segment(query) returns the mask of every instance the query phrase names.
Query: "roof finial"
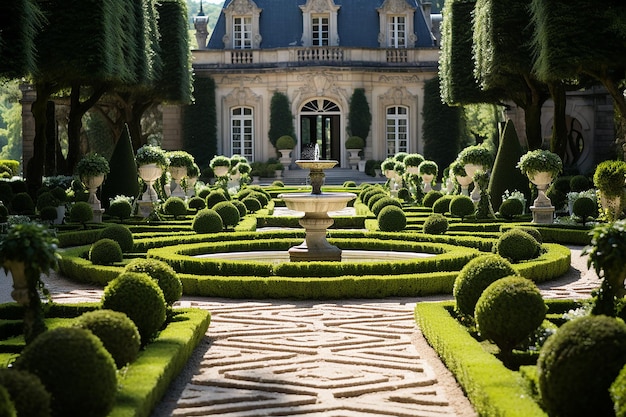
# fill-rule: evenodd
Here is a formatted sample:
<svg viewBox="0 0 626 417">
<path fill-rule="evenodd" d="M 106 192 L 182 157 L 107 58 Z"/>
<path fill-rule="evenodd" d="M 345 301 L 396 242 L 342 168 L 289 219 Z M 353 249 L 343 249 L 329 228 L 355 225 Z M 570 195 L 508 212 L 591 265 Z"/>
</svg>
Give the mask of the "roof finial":
<svg viewBox="0 0 626 417">
<path fill-rule="evenodd" d="M 202 0 L 200 0 L 200 10 L 198 14 L 198 16 L 204 16 L 203 7 L 203 5 Z"/>
</svg>

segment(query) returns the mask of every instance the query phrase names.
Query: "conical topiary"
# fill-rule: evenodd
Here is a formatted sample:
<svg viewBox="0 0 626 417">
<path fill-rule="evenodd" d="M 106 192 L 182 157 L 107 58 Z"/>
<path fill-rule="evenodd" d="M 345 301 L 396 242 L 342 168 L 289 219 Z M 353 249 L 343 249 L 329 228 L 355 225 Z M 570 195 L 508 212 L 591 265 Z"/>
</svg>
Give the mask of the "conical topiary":
<svg viewBox="0 0 626 417">
<path fill-rule="evenodd" d="M 520 158 L 524 153 L 522 149 L 512 121 L 508 120 L 505 124 L 499 146 L 494 163 L 489 184 L 488 191 L 490 195 L 493 208 L 497 211 L 502 201 L 502 196 L 507 189 L 510 192 L 517 190 L 524 193 L 527 201 L 530 201 L 530 195 L 529 180 L 516 166 Z"/>
<path fill-rule="evenodd" d="M 125 126 L 118 140 L 113 152 L 109 163 L 110 171 L 102 188 L 102 206 L 106 208 L 109 206 L 109 199 L 113 198 L 118 195 L 122 195 L 132 197 L 136 197 L 139 193 L 139 187 L 137 169 L 135 158 L 128 129 L 129 127 Z"/>
</svg>

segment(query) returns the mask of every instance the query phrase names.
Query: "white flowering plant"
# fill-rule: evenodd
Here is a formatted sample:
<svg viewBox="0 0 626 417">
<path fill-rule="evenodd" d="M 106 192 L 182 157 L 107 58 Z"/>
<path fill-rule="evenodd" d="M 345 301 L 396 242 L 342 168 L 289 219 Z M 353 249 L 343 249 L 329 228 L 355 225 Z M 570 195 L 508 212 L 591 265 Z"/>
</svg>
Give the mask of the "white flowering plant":
<svg viewBox="0 0 626 417">
<path fill-rule="evenodd" d="M 556 154 L 547 150 L 538 149 L 528 152 L 522 156 L 517 164 L 517 168 L 519 168 L 523 174 L 527 175 L 529 178 L 540 172 L 547 172 L 551 173 L 553 178 L 555 178 L 563 171 L 563 165 L 560 157 Z"/>
</svg>

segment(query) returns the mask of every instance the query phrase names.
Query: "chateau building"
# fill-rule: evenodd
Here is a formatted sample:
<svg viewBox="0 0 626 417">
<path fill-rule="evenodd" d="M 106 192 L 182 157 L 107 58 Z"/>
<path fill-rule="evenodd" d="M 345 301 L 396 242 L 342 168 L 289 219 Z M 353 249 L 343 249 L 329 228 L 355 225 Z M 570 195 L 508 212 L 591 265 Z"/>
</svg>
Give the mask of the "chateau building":
<svg viewBox="0 0 626 417">
<path fill-rule="evenodd" d="M 344 143 L 349 136 L 347 120 L 350 99 L 356 87 L 364 89 L 372 118 L 370 133 L 366 140 L 365 159 L 382 159 L 400 152 L 422 152 L 423 143 L 421 139 L 423 92 L 423 82 L 436 76 L 439 51 L 430 13 L 430 5 L 416 0 L 226 0 L 211 37 L 206 41 L 206 30 L 202 30 L 202 20 L 196 22 L 199 49 L 193 51 L 193 65 L 195 77 L 213 77 L 216 87 L 218 153 L 226 155 L 241 154 L 251 161 L 264 161 L 277 154 L 268 138 L 271 99 L 275 92 L 285 93 L 291 105 L 297 144 L 291 158 L 298 159 L 306 148 L 318 144 L 321 158 L 338 160 L 341 167 L 348 167 L 348 156 Z M 170 105 L 164 112 L 164 148 L 180 140 L 180 109 Z"/>
</svg>

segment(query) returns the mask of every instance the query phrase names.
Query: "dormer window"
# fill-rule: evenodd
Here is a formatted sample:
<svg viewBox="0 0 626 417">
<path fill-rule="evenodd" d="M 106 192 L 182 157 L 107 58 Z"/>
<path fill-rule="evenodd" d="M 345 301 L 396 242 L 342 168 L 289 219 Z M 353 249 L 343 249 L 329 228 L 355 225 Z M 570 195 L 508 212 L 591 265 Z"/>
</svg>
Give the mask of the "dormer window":
<svg viewBox="0 0 626 417">
<path fill-rule="evenodd" d="M 233 0 L 224 10 L 226 21 L 226 32 L 223 39 L 225 49 L 255 49 L 259 48 L 262 39 L 260 34 L 259 19 L 261 11 L 252 0 Z"/>
<path fill-rule="evenodd" d="M 340 7 L 334 4 L 334 0 L 307 0 L 306 4 L 299 7 L 302 11 L 303 23 L 302 46 L 335 46 L 339 45 L 339 38 L 337 30 L 337 13 Z"/>
<path fill-rule="evenodd" d="M 411 6 L 404 0 L 385 0 L 382 6 L 378 9 L 380 29 L 378 39 L 380 47 L 387 48 L 410 48 L 414 47 L 418 37 L 414 34 L 414 20 L 415 8 Z"/>
</svg>

